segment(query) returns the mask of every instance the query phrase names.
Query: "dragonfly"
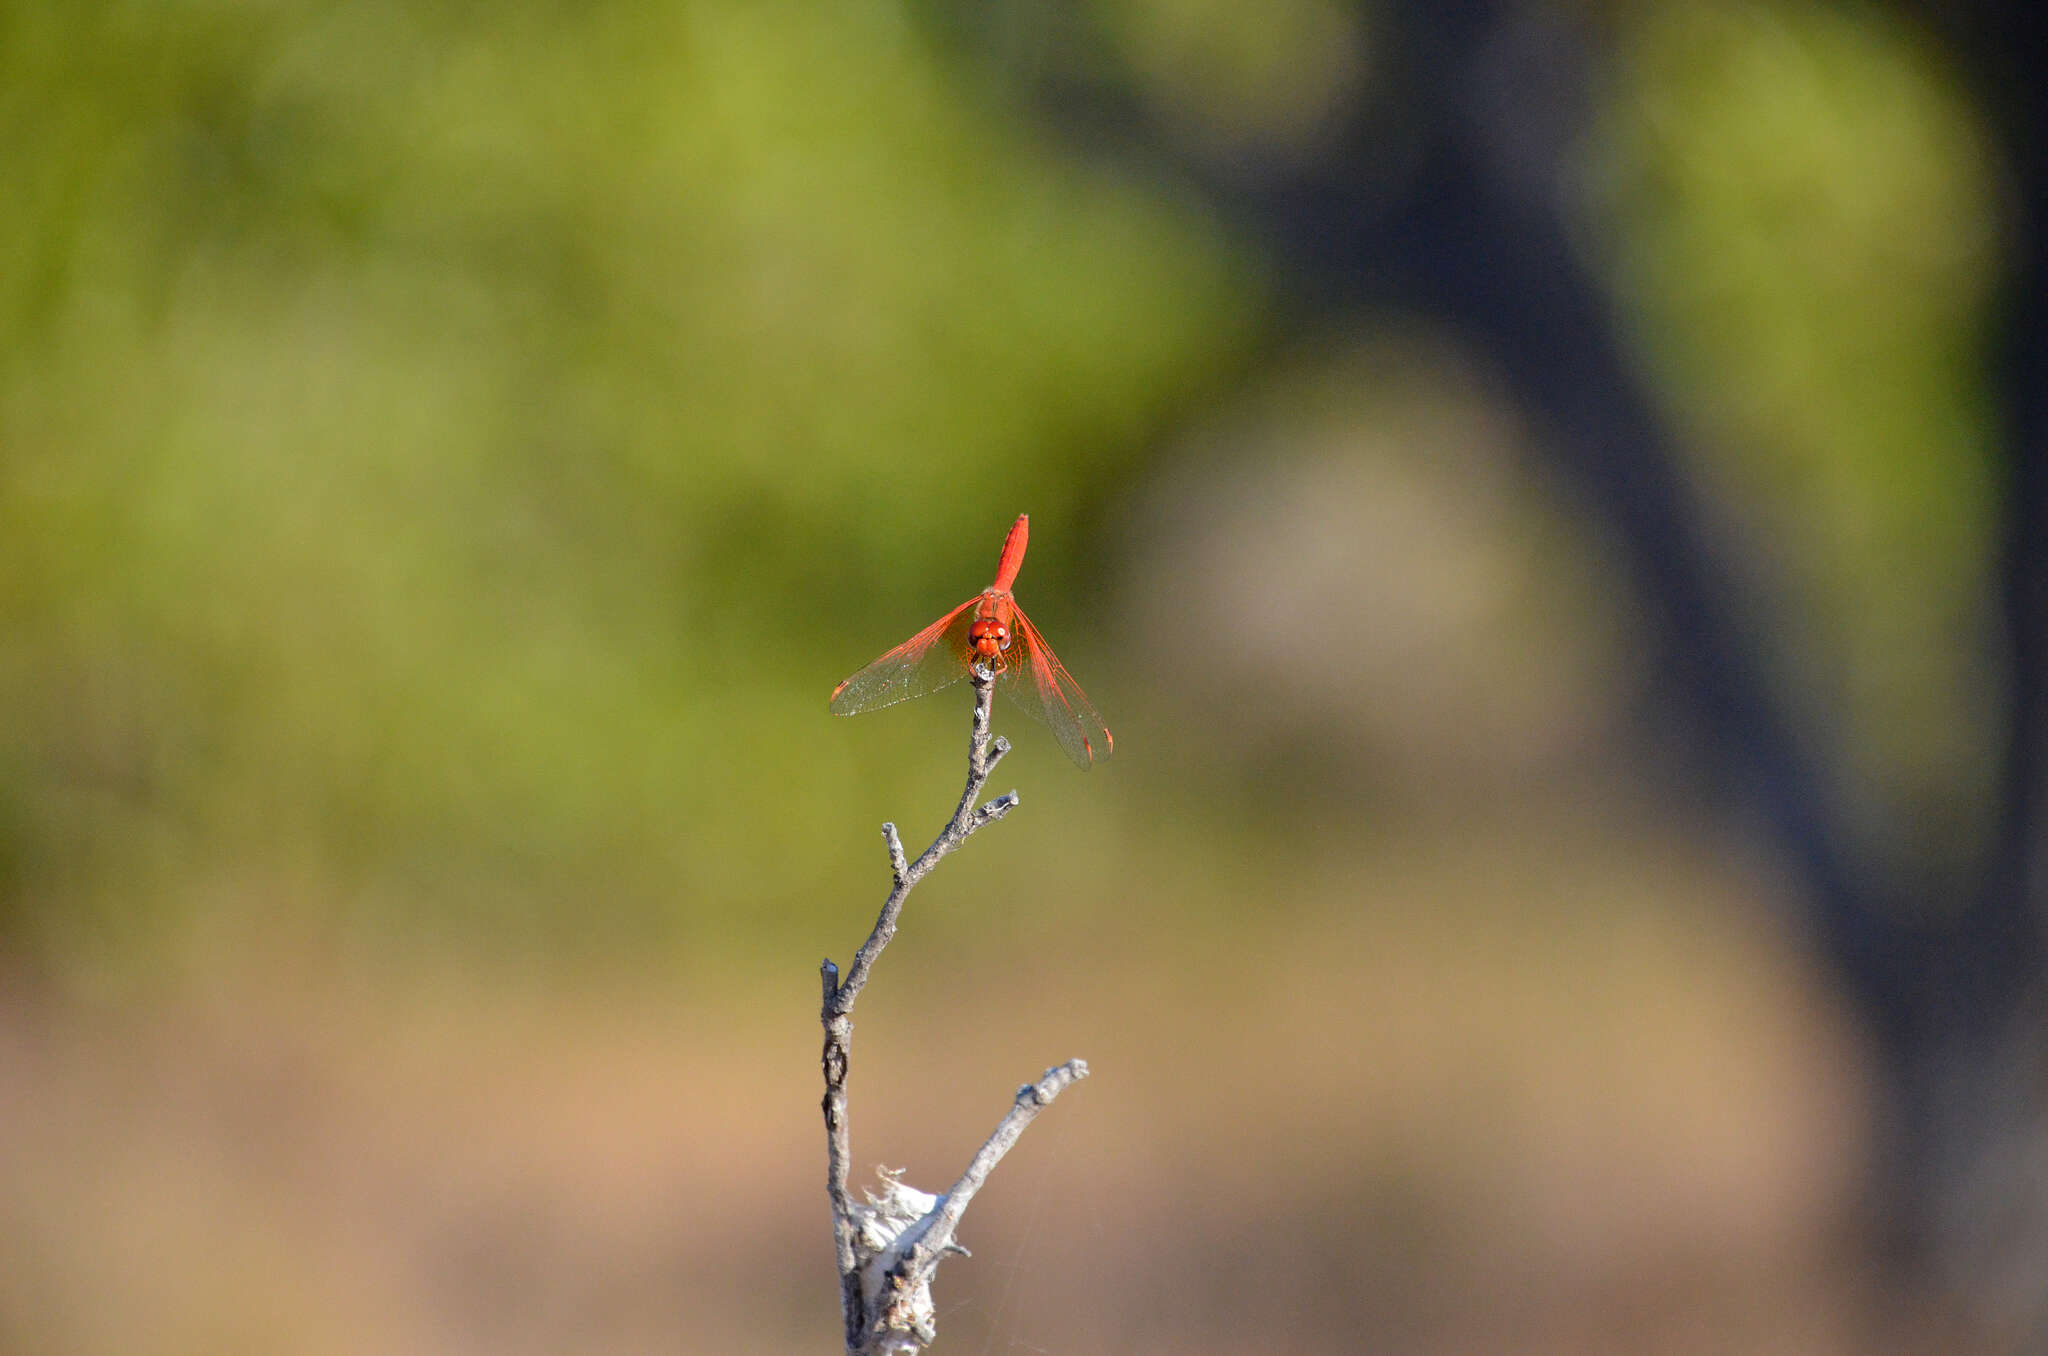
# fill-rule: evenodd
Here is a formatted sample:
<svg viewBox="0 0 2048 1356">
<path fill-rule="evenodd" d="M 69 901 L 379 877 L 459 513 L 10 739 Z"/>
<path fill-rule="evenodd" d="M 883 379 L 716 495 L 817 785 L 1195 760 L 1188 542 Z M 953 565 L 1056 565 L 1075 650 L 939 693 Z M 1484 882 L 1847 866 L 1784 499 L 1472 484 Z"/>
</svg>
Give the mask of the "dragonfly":
<svg viewBox="0 0 2048 1356">
<path fill-rule="evenodd" d="M 993 584 L 837 685 L 829 702 L 834 715 L 854 715 L 936 692 L 967 676 L 972 665 L 986 665 L 995 675 L 998 688 L 1025 713 L 1048 727 L 1071 760 L 1084 770 L 1113 752 L 1114 742 L 1099 713 L 1017 603 L 1011 590 L 1022 564 L 1028 539 L 1028 515 L 1020 515 L 1005 539 Z"/>
</svg>

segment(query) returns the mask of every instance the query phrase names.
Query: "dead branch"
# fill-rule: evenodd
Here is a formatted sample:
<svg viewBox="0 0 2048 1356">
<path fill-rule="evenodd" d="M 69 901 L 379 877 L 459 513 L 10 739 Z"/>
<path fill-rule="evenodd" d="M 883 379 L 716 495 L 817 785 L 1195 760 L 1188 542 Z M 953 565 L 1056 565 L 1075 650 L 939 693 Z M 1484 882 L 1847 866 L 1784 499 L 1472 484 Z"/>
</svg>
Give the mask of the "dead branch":
<svg viewBox="0 0 2048 1356">
<path fill-rule="evenodd" d="M 1005 739 L 989 737 L 994 675 L 979 665 L 970 672 L 975 692 L 967 780 L 960 802 L 937 838 L 913 861 L 908 861 L 894 824 L 882 826 L 894 885 L 844 980 L 829 958 L 821 964 L 824 1095 L 822 1106 L 828 1141 L 828 1191 L 832 1207 L 846 1350 L 850 1356 L 912 1356 L 935 1340 L 930 1285 L 941 1259 L 965 1251 L 954 1239 L 960 1218 L 989 1175 L 1040 1110 L 1089 1070 L 1078 1058 L 1048 1070 L 1039 1082 L 1021 1087 L 1012 1106 L 952 1189 L 940 1197 L 917 1191 L 884 1169 L 880 1193 L 867 1191 L 865 1203 L 854 1203 L 848 1187 L 851 1152 L 846 1093 L 853 1007 L 883 949 L 895 935 L 905 899 L 912 888 L 980 828 L 1003 817 L 1019 803 L 1015 790 L 984 804 L 979 799 L 991 771 L 1010 748 Z"/>
</svg>

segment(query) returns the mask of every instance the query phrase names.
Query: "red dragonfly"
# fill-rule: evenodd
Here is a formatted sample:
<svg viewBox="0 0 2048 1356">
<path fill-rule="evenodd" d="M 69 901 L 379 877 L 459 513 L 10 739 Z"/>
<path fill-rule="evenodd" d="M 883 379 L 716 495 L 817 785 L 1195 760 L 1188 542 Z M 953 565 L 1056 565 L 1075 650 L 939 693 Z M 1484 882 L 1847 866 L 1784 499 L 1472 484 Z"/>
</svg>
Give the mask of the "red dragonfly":
<svg viewBox="0 0 2048 1356">
<path fill-rule="evenodd" d="M 996 673 L 998 685 L 1025 713 L 1049 727 L 1068 756 L 1083 770 L 1113 753 L 1113 739 L 1095 708 L 1016 602 L 1011 590 L 1022 563 L 1028 538 L 1028 515 L 1020 515 L 1003 545 L 994 583 L 838 685 L 831 696 L 830 711 L 839 716 L 856 714 L 932 693 L 967 676 L 971 664 L 983 663 Z"/>
</svg>

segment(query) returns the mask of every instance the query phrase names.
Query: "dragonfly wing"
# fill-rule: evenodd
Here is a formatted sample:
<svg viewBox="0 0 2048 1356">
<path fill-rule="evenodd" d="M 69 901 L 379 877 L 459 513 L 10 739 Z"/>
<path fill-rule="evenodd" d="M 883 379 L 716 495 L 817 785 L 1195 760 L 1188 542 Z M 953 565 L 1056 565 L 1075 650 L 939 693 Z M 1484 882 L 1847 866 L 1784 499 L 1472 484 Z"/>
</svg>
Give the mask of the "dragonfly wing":
<svg viewBox="0 0 2048 1356">
<path fill-rule="evenodd" d="M 1011 700 L 1028 715 L 1046 725 L 1075 764 L 1084 770 L 1113 753 L 1113 739 L 1095 708 L 1028 618 L 1013 602 L 1012 609 L 1017 636 L 998 683 Z"/>
<path fill-rule="evenodd" d="M 837 716 L 857 714 L 935 692 L 967 676 L 970 651 L 968 635 L 978 594 L 837 685 L 830 700 L 830 711 Z"/>
</svg>

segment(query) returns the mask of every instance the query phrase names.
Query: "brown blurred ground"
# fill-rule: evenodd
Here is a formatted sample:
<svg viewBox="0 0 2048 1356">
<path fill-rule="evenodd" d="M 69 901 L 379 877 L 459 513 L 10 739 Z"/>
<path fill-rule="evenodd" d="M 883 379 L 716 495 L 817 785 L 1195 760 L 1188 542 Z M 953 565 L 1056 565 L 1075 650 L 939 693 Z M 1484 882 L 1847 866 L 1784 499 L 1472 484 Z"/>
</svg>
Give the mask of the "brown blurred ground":
<svg viewBox="0 0 2048 1356">
<path fill-rule="evenodd" d="M 1281 866 L 1290 892 L 1351 898 L 1238 940 L 1156 934 L 1105 915 L 1020 935 L 1026 952 L 932 944 L 916 906 L 859 1014 L 853 1086 L 857 1161 L 902 1166 L 927 1188 L 950 1180 L 1024 1075 L 1076 1054 L 1097 1073 L 1041 1121 L 967 1219 L 975 1257 L 941 1273 L 942 1350 L 1092 1352 L 1883 1351 L 1859 1277 L 1855 1185 L 1864 1157 L 1857 1053 L 1771 927 L 1767 886 L 1716 863 L 1712 849 L 1551 815 L 1473 841 L 1413 838 L 1366 881 L 1312 863 Z M 0 1039 L 5 1151 L 0 1157 L 0 1330 L 13 1351 L 594 1352 L 831 1351 L 836 1337 L 819 1131 L 812 957 L 791 955 L 785 984 L 709 994 L 649 981 L 351 982 L 281 958 L 169 1002 L 99 1007 L 12 991 Z M 845 931 L 853 939 L 871 902 L 849 887 Z"/>
</svg>

